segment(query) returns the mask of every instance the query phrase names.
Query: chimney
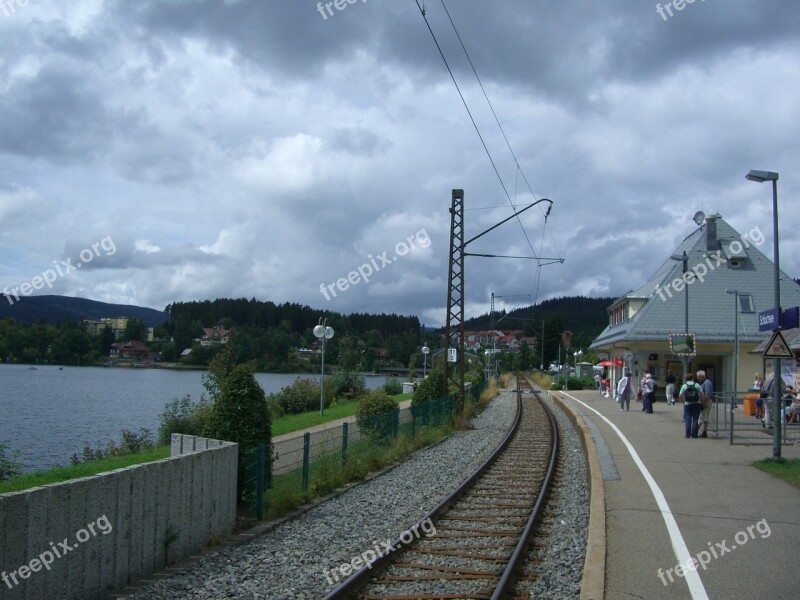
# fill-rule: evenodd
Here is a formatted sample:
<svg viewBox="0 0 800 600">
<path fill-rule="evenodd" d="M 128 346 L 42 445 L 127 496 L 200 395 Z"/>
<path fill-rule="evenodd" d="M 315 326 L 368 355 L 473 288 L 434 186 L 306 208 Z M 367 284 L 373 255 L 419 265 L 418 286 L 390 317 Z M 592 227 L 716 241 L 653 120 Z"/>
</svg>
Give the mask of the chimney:
<svg viewBox="0 0 800 600">
<path fill-rule="evenodd" d="M 716 221 L 717 217 L 716 215 L 710 215 L 706 217 L 706 251 L 715 251 L 720 248 L 720 244 L 717 238 L 717 225 Z"/>
</svg>

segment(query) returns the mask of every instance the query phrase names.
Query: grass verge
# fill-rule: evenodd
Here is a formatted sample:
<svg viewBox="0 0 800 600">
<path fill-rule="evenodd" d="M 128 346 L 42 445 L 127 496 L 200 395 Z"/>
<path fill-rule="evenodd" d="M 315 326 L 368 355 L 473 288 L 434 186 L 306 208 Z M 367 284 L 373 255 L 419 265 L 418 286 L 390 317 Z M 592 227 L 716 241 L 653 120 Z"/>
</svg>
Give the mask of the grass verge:
<svg viewBox="0 0 800 600">
<path fill-rule="evenodd" d="M 434 444 L 454 432 L 451 424 L 445 424 L 435 428 L 424 428 L 417 431 L 413 436 L 407 431 L 401 433 L 392 443 L 385 445 L 377 444 L 365 439 L 349 446 L 347 453 L 347 461 L 343 466 L 341 453 L 335 453 L 316 460 L 311 464 L 308 491 L 302 492 L 302 467 L 290 472 L 274 476 L 272 485 L 265 495 L 265 519 L 272 519 L 282 516 L 315 498 L 322 497 L 351 482 L 362 480 L 369 474 L 401 460 L 416 450 Z"/>
<path fill-rule="evenodd" d="M 768 473 L 775 475 L 796 486 L 800 487 L 800 459 L 769 458 L 753 463 L 753 466 Z"/>
<path fill-rule="evenodd" d="M 339 419 L 350 417 L 355 415 L 358 407 L 358 400 L 353 400 L 348 402 L 339 403 L 335 406 L 324 409 L 324 415 L 320 415 L 318 411 L 313 411 L 297 414 L 288 414 L 272 421 L 272 436 L 274 437 L 297 431 Z M 392 397 L 398 401 L 407 400 L 413 398 L 413 393 L 393 395 Z"/>
<path fill-rule="evenodd" d="M 135 454 L 113 457 L 84 464 L 60 467 L 56 467 L 45 471 L 40 471 L 24 474 L 12 479 L 0 482 L 0 493 L 16 492 L 41 486 L 99 474 L 117 469 L 154 461 L 169 457 L 170 451 L 170 446 L 164 446 Z"/>
</svg>

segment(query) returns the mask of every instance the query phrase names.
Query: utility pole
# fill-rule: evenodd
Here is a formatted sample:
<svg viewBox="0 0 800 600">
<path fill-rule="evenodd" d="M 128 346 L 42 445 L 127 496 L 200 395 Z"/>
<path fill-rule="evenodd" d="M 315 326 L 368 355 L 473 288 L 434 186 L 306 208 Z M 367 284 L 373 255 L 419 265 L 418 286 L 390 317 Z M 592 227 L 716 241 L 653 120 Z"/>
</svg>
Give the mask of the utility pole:
<svg viewBox="0 0 800 600">
<path fill-rule="evenodd" d="M 443 394 L 447 396 L 448 384 L 452 383 L 458 390 L 456 402 L 456 414 L 462 415 L 464 403 L 464 382 L 465 368 L 464 343 L 465 256 L 474 256 L 493 258 L 508 258 L 538 260 L 540 267 L 545 260 L 547 264 L 558 262 L 563 264 L 564 258 L 550 258 L 467 253 L 466 248 L 469 244 L 536 205 L 546 201 L 550 205 L 545 215 L 545 222 L 549 216 L 553 201 L 543 198 L 523 207 L 493 226 L 464 242 L 464 190 L 453 188 L 451 202 L 450 249 L 448 271 L 447 311 L 445 333 L 445 357 L 446 373 Z M 451 372 L 449 362 L 456 362 L 455 369 Z"/>
</svg>

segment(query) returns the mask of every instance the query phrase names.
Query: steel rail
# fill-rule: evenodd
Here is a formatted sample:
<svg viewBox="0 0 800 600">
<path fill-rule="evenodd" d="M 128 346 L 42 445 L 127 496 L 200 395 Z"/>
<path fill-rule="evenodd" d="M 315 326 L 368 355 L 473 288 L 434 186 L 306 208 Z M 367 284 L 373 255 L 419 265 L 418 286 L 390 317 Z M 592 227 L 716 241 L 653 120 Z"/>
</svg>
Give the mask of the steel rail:
<svg viewBox="0 0 800 600">
<path fill-rule="evenodd" d="M 514 584 L 515 575 L 523 560 L 528 555 L 528 547 L 531 537 L 545 507 L 551 488 L 551 484 L 555 474 L 557 466 L 559 447 L 559 430 L 554 416 L 549 408 L 542 402 L 550 422 L 553 439 L 550 459 L 547 472 L 542 484 L 541 490 L 521 537 L 503 574 L 490 600 L 499 600 L 505 596 Z M 531 385 L 534 394 L 541 401 L 538 394 Z"/>
<path fill-rule="evenodd" d="M 499 446 L 461 485 L 414 525 L 406 531 L 419 530 L 426 521 L 435 519 L 461 497 L 489 468 L 508 445 L 519 427 L 522 412 L 521 399 L 518 378 L 517 383 L 517 396 L 516 415 L 511 427 Z M 396 551 L 401 551 L 407 545 L 399 538 L 388 548 L 379 554 L 375 559 L 354 573 L 326 595 L 323 600 L 340 600 L 348 597 L 358 592 L 375 574 L 380 572 L 387 567 L 399 555 Z"/>
</svg>

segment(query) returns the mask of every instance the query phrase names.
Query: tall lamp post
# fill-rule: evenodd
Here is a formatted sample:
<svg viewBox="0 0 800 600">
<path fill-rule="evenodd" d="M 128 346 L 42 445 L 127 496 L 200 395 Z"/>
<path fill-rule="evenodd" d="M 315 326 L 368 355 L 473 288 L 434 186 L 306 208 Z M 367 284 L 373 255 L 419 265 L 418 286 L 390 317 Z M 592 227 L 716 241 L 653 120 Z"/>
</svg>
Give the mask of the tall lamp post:
<svg viewBox="0 0 800 600">
<path fill-rule="evenodd" d="M 320 415 L 324 415 L 324 368 L 325 346 L 325 341 L 331 339 L 334 335 L 333 327 L 327 326 L 327 319 L 320 317 L 318 325 L 314 327 L 313 332 L 314 336 L 321 340 L 322 344 L 321 353 L 321 369 L 320 392 Z"/>
<path fill-rule="evenodd" d="M 726 293 L 734 295 L 735 300 L 734 307 L 735 330 L 734 349 L 733 380 L 733 397 L 735 398 L 738 381 L 738 375 L 739 351 L 740 353 L 738 327 L 739 313 L 747 314 L 751 314 L 755 312 L 752 301 L 752 295 L 748 293 L 744 293 L 737 290 L 733 290 L 725 289 Z M 740 304 L 740 297 L 741 299 L 741 307 Z"/>
<path fill-rule="evenodd" d="M 574 364 L 575 374 L 576 378 L 579 378 L 578 368 L 577 370 L 578 359 L 582 357 L 583 353 L 582 350 L 579 350 L 574 353 Z"/>
<path fill-rule="evenodd" d="M 774 247 L 774 308 L 778 310 L 779 315 L 781 315 L 779 250 L 778 211 L 777 182 L 779 178 L 779 174 L 775 172 L 752 170 L 746 176 L 746 180 L 763 183 L 771 180 L 773 189 L 773 225 Z M 782 368 L 781 359 L 777 357 L 774 361 L 773 398 L 773 457 L 781 458 L 781 432 L 782 422 L 781 399 Z M 779 320 L 778 329 L 782 326 Z"/>
<path fill-rule="evenodd" d="M 423 381 L 426 377 L 427 367 L 427 356 L 430 352 L 430 348 L 426 345 L 424 345 L 421 350 L 424 356 L 424 368 Z"/>
</svg>

